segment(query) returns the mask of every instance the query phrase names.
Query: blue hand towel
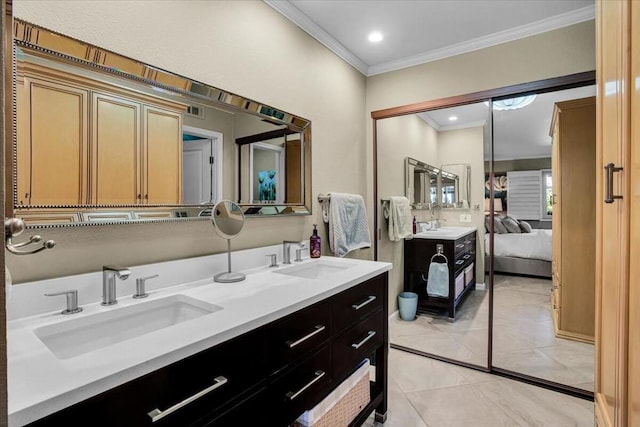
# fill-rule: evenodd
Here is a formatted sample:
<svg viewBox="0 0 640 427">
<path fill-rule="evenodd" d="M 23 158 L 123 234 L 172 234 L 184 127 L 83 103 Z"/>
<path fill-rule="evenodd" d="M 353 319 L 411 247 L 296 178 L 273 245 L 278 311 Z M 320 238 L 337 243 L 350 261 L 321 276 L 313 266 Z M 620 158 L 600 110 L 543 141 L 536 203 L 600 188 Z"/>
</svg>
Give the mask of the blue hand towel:
<svg viewBox="0 0 640 427">
<path fill-rule="evenodd" d="M 363 197 L 357 194 L 337 193 L 332 192 L 330 201 L 329 224 L 329 243 L 331 251 L 336 255 L 340 257 L 344 256 L 349 252 L 356 249 L 370 247 L 371 245 L 370 235 L 365 206 Z"/>
<path fill-rule="evenodd" d="M 429 266 L 427 288 L 427 294 L 430 296 L 449 297 L 449 271 L 446 263 L 431 262 Z"/>
</svg>

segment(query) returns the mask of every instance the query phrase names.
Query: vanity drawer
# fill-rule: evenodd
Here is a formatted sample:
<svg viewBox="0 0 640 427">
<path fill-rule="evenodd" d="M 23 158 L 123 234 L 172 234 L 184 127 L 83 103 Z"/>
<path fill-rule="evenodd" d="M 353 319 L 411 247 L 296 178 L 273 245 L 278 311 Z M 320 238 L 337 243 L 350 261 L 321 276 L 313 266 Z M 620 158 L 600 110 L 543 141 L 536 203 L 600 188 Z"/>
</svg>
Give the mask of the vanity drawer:
<svg viewBox="0 0 640 427">
<path fill-rule="evenodd" d="M 263 330 L 258 330 L 227 342 L 182 360 L 51 415 L 33 423 L 34 426 L 84 425 L 101 426 L 186 426 L 202 424 L 206 418 L 210 418 L 256 386 L 265 385 L 264 378 L 266 374 L 265 363 L 262 358 L 265 353 L 265 343 Z M 149 412 L 156 412 L 154 422 Z M 156 409 L 167 415 L 157 414 Z"/>
<path fill-rule="evenodd" d="M 333 381 L 333 374 L 331 366 L 331 358 L 330 345 L 326 344 L 317 352 L 289 371 L 280 376 L 270 385 L 269 410 L 264 416 L 269 420 L 268 425 L 279 426 L 288 425 L 297 419 L 304 411 L 312 408 L 325 397 L 332 387 Z"/>
<path fill-rule="evenodd" d="M 331 304 L 327 301 L 312 306 L 282 320 L 273 323 L 267 327 L 267 340 L 269 364 L 270 373 L 276 373 L 286 367 L 292 362 L 298 360 L 306 354 L 327 340 L 331 335 Z"/>
<path fill-rule="evenodd" d="M 385 294 L 385 276 L 379 276 L 345 291 L 335 297 L 333 305 L 333 316 L 334 328 L 336 333 L 347 328 L 382 307 Z"/>
<path fill-rule="evenodd" d="M 384 323 L 387 319 L 383 310 L 362 321 L 335 338 L 332 344 L 332 352 L 334 372 L 350 372 L 361 361 L 365 358 L 376 348 L 384 342 Z"/>
</svg>

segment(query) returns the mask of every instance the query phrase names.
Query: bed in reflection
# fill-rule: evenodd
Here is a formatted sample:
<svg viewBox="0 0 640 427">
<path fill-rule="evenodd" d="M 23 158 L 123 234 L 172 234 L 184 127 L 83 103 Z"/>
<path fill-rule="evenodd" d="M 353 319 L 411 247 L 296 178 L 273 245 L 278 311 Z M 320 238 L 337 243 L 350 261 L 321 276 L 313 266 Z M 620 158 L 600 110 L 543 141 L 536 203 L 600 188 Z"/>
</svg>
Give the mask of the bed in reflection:
<svg viewBox="0 0 640 427">
<path fill-rule="evenodd" d="M 513 233 L 494 233 L 494 259 L 493 270 L 497 273 L 504 273 L 548 278 L 552 277 L 551 261 L 552 251 L 552 231 L 544 229 L 533 229 L 529 232 Z M 485 236 L 485 268 L 489 272 L 489 235 L 488 232 Z"/>
</svg>

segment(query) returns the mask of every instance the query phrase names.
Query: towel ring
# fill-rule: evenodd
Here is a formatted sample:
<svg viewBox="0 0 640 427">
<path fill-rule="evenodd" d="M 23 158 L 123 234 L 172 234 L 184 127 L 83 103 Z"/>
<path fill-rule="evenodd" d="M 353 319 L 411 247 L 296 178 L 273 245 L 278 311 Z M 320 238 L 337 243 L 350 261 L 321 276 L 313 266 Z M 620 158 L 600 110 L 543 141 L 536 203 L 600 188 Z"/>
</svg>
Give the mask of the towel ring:
<svg viewBox="0 0 640 427">
<path fill-rule="evenodd" d="M 439 252 L 435 254 L 431 257 L 431 258 L 430 262 L 433 262 L 434 258 L 438 257 L 439 256 L 444 258 L 446 263 L 448 264 L 448 260 L 446 256 L 443 254 Z"/>
</svg>

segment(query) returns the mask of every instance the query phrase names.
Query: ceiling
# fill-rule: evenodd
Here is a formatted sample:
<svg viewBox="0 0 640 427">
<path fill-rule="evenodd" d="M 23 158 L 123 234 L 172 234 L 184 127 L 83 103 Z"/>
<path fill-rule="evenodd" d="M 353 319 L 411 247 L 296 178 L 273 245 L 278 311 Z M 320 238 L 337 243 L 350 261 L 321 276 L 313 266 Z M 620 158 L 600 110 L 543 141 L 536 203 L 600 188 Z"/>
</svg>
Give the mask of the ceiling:
<svg viewBox="0 0 640 427">
<path fill-rule="evenodd" d="M 455 55 L 480 49 L 585 21 L 595 19 L 595 0 L 397 0 L 263 0 L 268 4 L 364 74 L 369 76 L 412 66 Z M 368 42 L 367 36 L 373 31 L 380 31 L 385 38 L 377 43 Z"/>
<path fill-rule="evenodd" d="M 557 102 L 587 97 L 596 95 L 596 86 L 587 86 L 577 88 L 539 94 L 531 104 L 523 108 L 512 110 L 493 110 L 493 126 L 494 160 L 506 160 L 551 157 L 551 138 L 549 134 L 554 105 Z M 437 131 L 445 131 L 480 126 L 484 126 L 488 119 L 489 106 L 481 102 L 479 103 L 418 113 L 420 117 Z M 485 147 L 485 161 L 490 153 L 488 147 Z M 452 116 L 456 116 L 458 120 L 452 121 L 448 120 Z"/>
<path fill-rule="evenodd" d="M 263 0 L 365 75 L 369 76 L 400 69 L 480 49 L 594 19 L 596 0 L 341 0 Z M 538 95 L 532 104 L 522 109 L 494 112 L 494 159 L 499 160 L 551 157 L 549 130 L 554 102 L 596 95 L 594 86 Z M 489 107 L 480 103 L 471 105 L 420 113 L 420 117 L 439 131 L 485 125 Z M 384 34 L 384 40 L 372 44 L 367 37 L 373 30 Z M 448 121 L 451 115 L 459 116 L 456 122 Z"/>
</svg>

